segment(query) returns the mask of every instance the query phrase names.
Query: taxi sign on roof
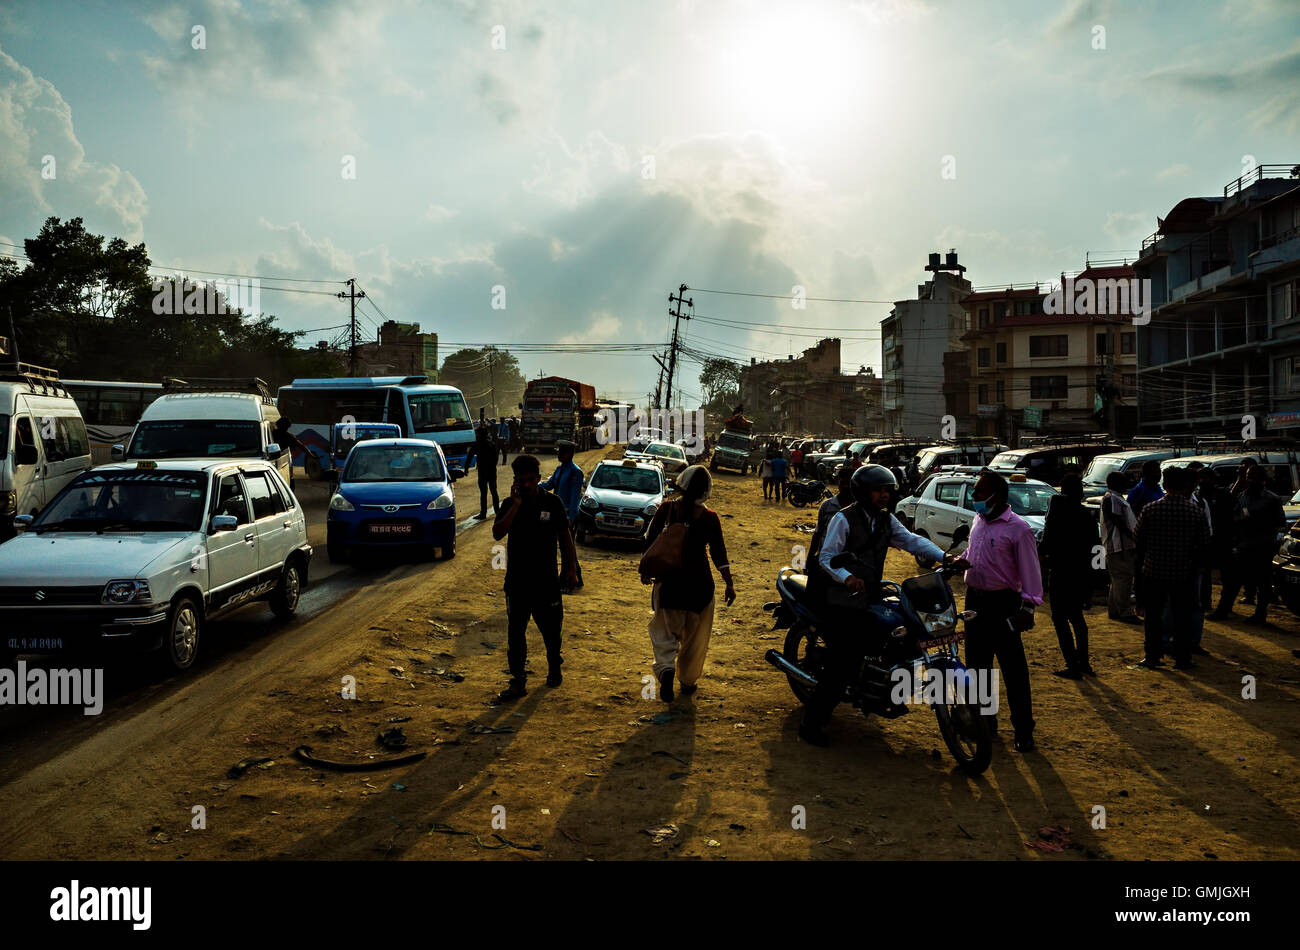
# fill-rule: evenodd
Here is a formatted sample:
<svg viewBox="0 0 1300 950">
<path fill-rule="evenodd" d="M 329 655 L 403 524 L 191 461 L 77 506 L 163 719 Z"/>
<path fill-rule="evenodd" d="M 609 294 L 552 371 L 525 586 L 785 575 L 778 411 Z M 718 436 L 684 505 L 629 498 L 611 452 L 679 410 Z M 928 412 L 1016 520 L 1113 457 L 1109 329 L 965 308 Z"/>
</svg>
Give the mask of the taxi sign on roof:
<svg viewBox="0 0 1300 950">
<path fill-rule="evenodd" d="M 147 460 L 137 461 L 136 468 L 139 470 L 152 470 L 157 468 L 157 464 L 155 461 Z"/>
</svg>

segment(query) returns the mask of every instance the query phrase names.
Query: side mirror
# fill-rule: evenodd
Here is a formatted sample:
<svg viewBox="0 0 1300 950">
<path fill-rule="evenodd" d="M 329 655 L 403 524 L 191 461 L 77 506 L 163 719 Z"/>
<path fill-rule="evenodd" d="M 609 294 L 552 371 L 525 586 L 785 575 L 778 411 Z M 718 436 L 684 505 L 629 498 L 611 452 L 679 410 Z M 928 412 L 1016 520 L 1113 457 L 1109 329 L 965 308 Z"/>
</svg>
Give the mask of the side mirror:
<svg viewBox="0 0 1300 950">
<path fill-rule="evenodd" d="M 970 534 L 970 526 L 966 524 L 960 524 L 955 530 L 953 534 L 953 541 L 954 545 L 968 541 Z"/>
<path fill-rule="evenodd" d="M 121 444 L 116 444 L 111 447 L 111 461 L 120 461 L 124 460 L 125 454 L 125 447 Z"/>
<path fill-rule="evenodd" d="M 267 457 L 276 457 L 281 453 L 281 448 L 278 443 L 272 442 L 267 445 L 266 450 Z"/>
<path fill-rule="evenodd" d="M 464 469 L 454 467 L 449 470 L 450 480 L 454 481 L 465 477 L 467 473 Z"/>
<path fill-rule="evenodd" d="M 15 465 L 21 466 L 28 465 L 36 465 L 39 459 L 37 450 L 35 445 L 25 444 L 16 445 L 14 456 Z"/>
<path fill-rule="evenodd" d="M 16 530 L 21 533 L 31 526 L 34 520 L 34 516 L 27 514 L 19 515 L 13 518 L 13 524 Z"/>
<path fill-rule="evenodd" d="M 238 524 L 238 519 L 232 515 L 214 515 L 210 522 L 210 531 L 213 533 L 227 531 L 234 531 Z"/>
</svg>

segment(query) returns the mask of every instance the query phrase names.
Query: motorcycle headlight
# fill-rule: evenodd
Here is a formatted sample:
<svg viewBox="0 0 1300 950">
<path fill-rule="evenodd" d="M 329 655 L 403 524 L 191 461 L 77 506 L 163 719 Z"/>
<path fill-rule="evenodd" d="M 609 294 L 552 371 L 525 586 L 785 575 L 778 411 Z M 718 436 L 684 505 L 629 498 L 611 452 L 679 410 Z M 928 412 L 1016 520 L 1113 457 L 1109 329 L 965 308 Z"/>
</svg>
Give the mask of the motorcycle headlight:
<svg viewBox="0 0 1300 950">
<path fill-rule="evenodd" d="M 455 502 L 451 492 L 448 491 L 441 494 L 427 505 L 427 510 L 439 510 L 451 508 Z"/>
<path fill-rule="evenodd" d="M 580 507 L 590 510 L 598 508 L 599 506 L 595 498 L 589 495 L 584 495 L 580 502 Z"/>
<path fill-rule="evenodd" d="M 336 511 L 354 511 L 355 509 L 352 503 L 339 493 L 335 493 L 330 499 L 329 508 Z"/>
<path fill-rule="evenodd" d="M 929 613 L 921 611 L 917 612 L 927 633 L 934 633 L 955 627 L 957 620 L 957 614 L 955 604 L 944 611 L 939 613 Z"/>
<path fill-rule="evenodd" d="M 151 599 L 151 592 L 147 581 L 131 579 L 111 580 L 105 585 L 101 599 L 103 603 L 119 605 L 135 603 L 148 603 Z"/>
</svg>

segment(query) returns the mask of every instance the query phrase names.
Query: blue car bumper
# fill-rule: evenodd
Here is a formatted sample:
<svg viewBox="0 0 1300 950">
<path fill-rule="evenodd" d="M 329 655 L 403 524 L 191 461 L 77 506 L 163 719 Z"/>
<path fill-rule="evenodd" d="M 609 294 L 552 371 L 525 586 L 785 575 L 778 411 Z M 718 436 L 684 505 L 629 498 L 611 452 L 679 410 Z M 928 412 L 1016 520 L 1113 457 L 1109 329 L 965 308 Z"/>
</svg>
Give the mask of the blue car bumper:
<svg viewBox="0 0 1300 950">
<path fill-rule="evenodd" d="M 327 523 L 327 537 L 330 544 L 351 547 L 387 548 L 407 545 L 440 546 L 447 544 L 454 538 L 456 527 L 454 507 L 444 509 L 430 510 L 421 509 L 413 514 L 402 512 L 392 515 L 372 510 L 349 512 L 330 511 Z"/>
</svg>

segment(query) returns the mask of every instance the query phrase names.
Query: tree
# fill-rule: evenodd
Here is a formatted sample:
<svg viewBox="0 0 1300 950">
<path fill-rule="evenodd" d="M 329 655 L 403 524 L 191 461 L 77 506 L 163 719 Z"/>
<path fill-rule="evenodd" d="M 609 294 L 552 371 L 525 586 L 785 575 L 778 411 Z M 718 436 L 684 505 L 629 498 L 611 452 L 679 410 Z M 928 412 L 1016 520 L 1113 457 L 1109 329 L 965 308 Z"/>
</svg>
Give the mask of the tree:
<svg viewBox="0 0 1300 950">
<path fill-rule="evenodd" d="M 526 380 L 519 368 L 517 359 L 507 351 L 491 346 L 480 349 L 463 348 L 446 357 L 439 372 L 439 383 L 458 387 L 464 394 L 472 413 L 481 407 L 489 417 L 516 414 L 526 386 Z"/>
<path fill-rule="evenodd" d="M 739 398 L 741 375 L 740 366 L 731 360 L 720 358 L 710 358 L 705 361 L 699 378 L 706 408 L 713 408 L 721 411 L 730 408 Z"/>
</svg>

